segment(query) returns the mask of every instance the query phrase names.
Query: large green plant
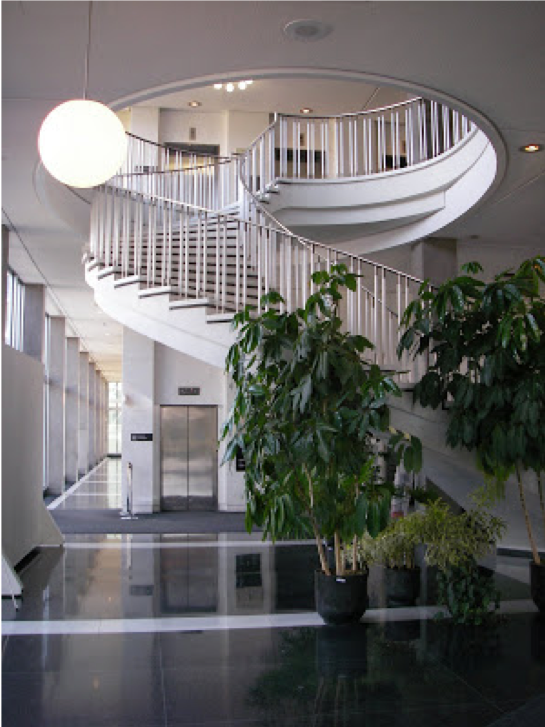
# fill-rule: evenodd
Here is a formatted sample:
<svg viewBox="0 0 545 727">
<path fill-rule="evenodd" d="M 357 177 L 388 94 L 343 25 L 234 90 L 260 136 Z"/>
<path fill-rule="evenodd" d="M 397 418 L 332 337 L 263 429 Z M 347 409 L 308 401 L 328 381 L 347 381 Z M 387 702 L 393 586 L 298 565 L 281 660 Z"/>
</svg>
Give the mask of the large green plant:
<svg viewBox="0 0 545 727">
<path fill-rule="evenodd" d="M 455 515 L 444 501 L 438 501 L 429 505 L 421 520 L 423 541 L 427 544 L 425 558 L 428 565 L 438 566 L 438 604 L 446 606 L 454 623 L 479 625 L 486 621 L 499 607 L 500 596 L 491 576 L 478 566 L 477 560 L 491 552 L 505 530 L 505 522 L 487 511 L 484 505 L 486 497 L 484 492 L 477 492 L 473 498 L 476 506 L 465 512 Z"/>
<path fill-rule="evenodd" d="M 312 282 L 316 290 L 308 299 L 304 308 L 291 313 L 283 312 L 284 302 L 279 293 L 271 292 L 260 299 L 264 311 L 258 315 L 248 307 L 234 317 L 238 336 L 228 355 L 226 365 L 236 388 L 234 402 L 222 434 L 227 443 L 224 461 L 233 460 L 240 449 L 245 457 L 246 524 L 249 531 L 254 524 L 264 529 L 264 537 L 315 536 L 323 572 L 331 575 L 323 543 L 324 539 L 334 541 L 336 575 L 346 573 L 345 553 L 350 545 L 354 550 L 353 564 L 357 564 L 356 537 L 367 531 L 375 535 L 387 524 L 392 491 L 377 478 L 377 459 L 373 441 L 376 436 L 388 438 L 395 456 L 403 456 L 406 469 L 419 469 L 421 458 L 421 442 L 389 428 L 388 396 L 401 394 L 397 385 L 375 365 L 367 362 L 363 356 L 374 347 L 365 337 L 343 333 L 339 307 L 343 289 L 356 290 L 357 279 L 342 265 L 312 274 Z"/>
<path fill-rule="evenodd" d="M 545 466 L 545 304 L 542 285 L 545 281 L 545 258 L 537 257 L 524 262 L 515 272 L 507 271 L 500 274 L 489 284 L 473 276 L 483 270 L 477 263 L 470 263 L 462 269 L 463 274 L 446 282 L 434 291 L 424 283 L 417 298 L 406 309 L 401 323 L 406 327 L 397 352 L 408 350 L 416 354 L 431 354 L 429 369 L 415 388 L 414 397 L 423 406 L 447 406 L 450 415 L 447 433 L 447 444 L 452 447 L 464 447 L 476 453 L 477 463 L 491 483 L 496 483 L 498 496 L 503 494 L 505 481 L 512 474 L 516 475 L 520 499 L 535 563 L 540 560 L 530 519 L 522 480 L 524 471 L 533 471 L 537 478 L 544 529 L 545 525 L 545 506 L 542 487 L 542 476 Z"/>
</svg>

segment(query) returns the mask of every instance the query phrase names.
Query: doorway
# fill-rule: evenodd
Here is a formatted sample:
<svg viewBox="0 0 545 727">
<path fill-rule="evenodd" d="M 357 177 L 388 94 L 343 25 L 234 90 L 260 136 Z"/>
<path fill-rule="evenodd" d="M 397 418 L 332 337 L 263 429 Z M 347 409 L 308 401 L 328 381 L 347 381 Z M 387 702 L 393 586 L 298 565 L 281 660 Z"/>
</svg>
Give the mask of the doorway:
<svg viewBox="0 0 545 727">
<path fill-rule="evenodd" d="M 209 511 L 217 510 L 217 406 L 161 406 L 160 413 L 161 448 L 161 511 L 172 511 L 188 510 Z"/>
</svg>

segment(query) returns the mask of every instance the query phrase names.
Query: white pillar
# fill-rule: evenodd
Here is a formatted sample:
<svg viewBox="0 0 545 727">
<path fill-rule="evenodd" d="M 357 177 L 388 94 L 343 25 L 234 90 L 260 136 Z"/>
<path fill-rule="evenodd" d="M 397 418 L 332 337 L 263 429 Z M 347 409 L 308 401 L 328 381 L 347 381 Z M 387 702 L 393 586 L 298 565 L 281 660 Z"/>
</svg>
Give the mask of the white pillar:
<svg viewBox="0 0 545 727">
<path fill-rule="evenodd" d="M 103 447 L 104 455 L 107 456 L 109 448 L 108 443 L 108 436 L 109 414 L 109 385 L 107 379 L 104 382 L 104 422 L 103 443 Z"/>
<path fill-rule="evenodd" d="M 49 395 L 48 418 L 48 461 L 47 486 L 50 494 L 59 495 L 64 492 L 65 472 L 64 429 L 65 359 L 65 318 L 60 316 L 52 316 L 50 320 L 49 335 Z"/>
<path fill-rule="evenodd" d="M 411 274 L 420 279 L 429 279 L 433 285 L 440 285 L 447 279 L 457 275 L 457 245 L 455 239 L 444 239 L 428 238 L 411 244 Z"/>
<path fill-rule="evenodd" d="M 79 391 L 79 431 L 78 454 L 78 474 L 80 478 L 87 473 L 88 469 L 89 459 L 88 455 L 89 449 L 89 354 L 82 351 L 79 355 L 80 368 L 79 369 L 80 380 Z"/>
<path fill-rule="evenodd" d="M 159 509 L 159 471 L 158 431 L 155 427 L 154 399 L 155 345 L 153 340 L 124 328 L 123 339 L 123 376 L 124 398 L 122 420 L 122 502 L 126 503 L 127 481 L 127 464 L 132 463 L 133 501 L 133 509 L 135 513 L 149 513 Z M 152 441 L 133 441 L 130 436 L 136 434 L 152 434 Z"/>
<path fill-rule="evenodd" d="M 67 337 L 65 353 L 65 410 L 65 483 L 69 486 L 75 483 L 78 478 L 79 413 L 79 337 Z"/>
<path fill-rule="evenodd" d="M 89 362 L 89 370 L 88 389 L 89 393 L 88 408 L 89 415 L 88 432 L 88 469 L 92 469 L 96 463 L 96 447 L 95 436 L 96 432 L 95 428 L 96 420 L 96 370 L 94 362 Z"/>
</svg>

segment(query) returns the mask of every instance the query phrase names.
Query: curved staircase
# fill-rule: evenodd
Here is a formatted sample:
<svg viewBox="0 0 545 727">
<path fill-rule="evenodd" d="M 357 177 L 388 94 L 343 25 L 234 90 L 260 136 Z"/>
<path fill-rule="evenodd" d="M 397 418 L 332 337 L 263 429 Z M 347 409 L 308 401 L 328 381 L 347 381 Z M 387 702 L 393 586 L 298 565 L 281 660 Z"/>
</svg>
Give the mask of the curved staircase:
<svg viewBox="0 0 545 727">
<path fill-rule="evenodd" d="M 413 381 L 426 361 L 396 360 L 400 315 L 423 281 L 361 257 L 293 233 L 271 211 L 303 206 L 301 200 L 291 203 L 284 189 L 305 186 L 307 198 L 306 215 L 322 213 L 328 199 L 342 199 L 342 185 L 352 184 L 351 203 L 338 213 L 338 225 L 346 224 L 346 210 L 359 205 L 370 207 L 369 197 L 359 200 L 356 190 L 399 183 L 432 167 L 429 178 L 437 180 L 439 167 L 467 154 L 468 146 L 485 135 L 462 115 L 439 103 L 418 100 L 371 112 L 324 118 L 278 116 L 241 156 L 199 158 L 131 136 L 127 162 L 119 174 L 97 190 L 92 203 L 90 245 L 85 257 L 87 282 L 94 288 L 97 302 L 114 318 L 148 336 L 220 367 L 232 337 L 228 325 L 234 313 L 251 304 L 259 312 L 261 295 L 274 289 L 283 296 L 287 311 L 301 307 L 313 288 L 311 273 L 341 262 L 360 277 L 357 291 L 347 293 L 344 314 L 346 329 L 362 334 L 375 344 L 374 359 L 381 366 L 403 372 L 401 381 Z M 418 192 L 421 216 L 430 197 Z M 441 176 L 438 184 L 444 189 L 446 182 Z M 452 185 L 462 173 L 452 175 Z"/>
</svg>

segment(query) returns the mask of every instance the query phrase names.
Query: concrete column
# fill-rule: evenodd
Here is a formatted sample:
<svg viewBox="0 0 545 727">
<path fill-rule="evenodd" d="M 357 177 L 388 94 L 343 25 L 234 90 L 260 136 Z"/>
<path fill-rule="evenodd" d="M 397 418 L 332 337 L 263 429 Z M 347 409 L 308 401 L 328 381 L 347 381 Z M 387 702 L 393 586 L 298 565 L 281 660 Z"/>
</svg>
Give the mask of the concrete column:
<svg viewBox="0 0 545 727">
<path fill-rule="evenodd" d="M 103 424 L 102 420 L 103 414 L 102 387 L 102 374 L 97 371 L 96 388 L 97 403 L 96 438 L 96 452 L 97 462 L 101 461 L 103 456 L 102 449 L 102 428 Z"/>
<path fill-rule="evenodd" d="M 44 355 L 45 302 L 45 286 L 37 284 L 25 285 L 24 321 L 23 344 L 23 352 L 43 363 Z"/>
<path fill-rule="evenodd" d="M 96 450 L 95 433 L 96 411 L 96 373 L 95 364 L 90 361 L 88 368 L 89 368 L 88 385 L 88 444 L 88 470 L 95 466 L 96 462 Z"/>
<path fill-rule="evenodd" d="M 104 455 L 107 456 L 108 452 L 108 434 L 109 412 L 109 390 L 108 381 L 104 380 L 103 388 L 104 404 L 104 422 L 103 443 L 103 447 Z"/>
<path fill-rule="evenodd" d="M 457 245 L 455 239 L 442 239 L 429 238 L 411 244 L 411 272 L 415 277 L 423 279 L 429 278 L 432 284 L 437 285 L 456 275 L 458 271 L 457 258 Z"/>
<path fill-rule="evenodd" d="M 65 318 L 60 316 L 52 316 L 50 320 L 49 337 L 49 368 L 48 372 L 49 384 L 48 431 L 48 462 L 47 485 L 50 494 L 59 495 L 64 492 L 65 471 L 64 428 L 65 428 L 64 411 L 65 383 Z"/>
<path fill-rule="evenodd" d="M 1 315 L 2 327 L 1 332 L 2 342 L 4 341 L 6 326 L 7 291 L 7 277 L 9 253 L 9 229 L 4 225 L 2 225 L 2 241 L 1 264 L 1 291 L 2 289 Z"/>
<path fill-rule="evenodd" d="M 154 405 L 155 345 L 153 340 L 125 328 L 123 335 L 123 376 L 124 398 L 122 418 L 122 502 L 126 503 L 127 491 L 127 464 L 132 463 L 133 501 L 135 513 L 149 513 L 159 509 L 159 458 L 158 425 L 156 428 Z M 153 441 L 132 441 L 131 434 L 152 434 Z"/>
<path fill-rule="evenodd" d="M 69 336 L 66 340 L 65 359 L 65 483 L 69 486 L 76 483 L 78 476 L 79 417 L 79 338 Z"/>
<path fill-rule="evenodd" d="M 82 351 L 79 355 L 79 415 L 78 448 L 78 476 L 82 477 L 88 472 L 89 459 L 88 455 L 89 449 L 89 354 Z"/>
<path fill-rule="evenodd" d="M 102 446 L 103 411 L 103 406 L 102 391 L 103 393 L 102 384 L 103 378 L 101 373 L 97 371 L 96 384 L 96 389 L 97 405 L 96 410 L 97 414 L 96 429 L 96 458 L 97 462 L 101 461 L 103 457 Z"/>
</svg>

